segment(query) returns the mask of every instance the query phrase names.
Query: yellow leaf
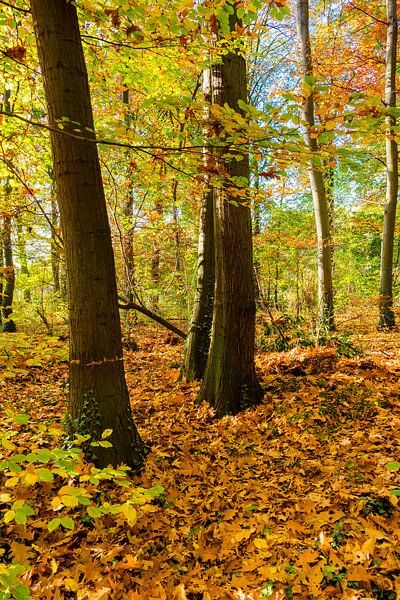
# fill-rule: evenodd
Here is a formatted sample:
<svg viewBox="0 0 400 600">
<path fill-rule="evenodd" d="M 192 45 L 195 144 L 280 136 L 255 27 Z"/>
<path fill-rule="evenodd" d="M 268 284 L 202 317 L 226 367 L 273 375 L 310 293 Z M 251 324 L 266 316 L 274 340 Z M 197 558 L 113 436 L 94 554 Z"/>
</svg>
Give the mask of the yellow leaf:
<svg viewBox="0 0 400 600">
<path fill-rule="evenodd" d="M 13 510 L 9 510 L 5 512 L 4 517 L 4 521 L 6 524 L 10 522 L 14 519 L 15 515 L 15 511 Z"/>
<path fill-rule="evenodd" d="M 63 583 L 64 583 L 65 588 L 70 591 L 74 592 L 78 590 L 79 586 L 78 582 L 77 582 L 72 578 L 66 578 Z"/>
<path fill-rule="evenodd" d="M 262 538 L 255 538 L 254 540 L 254 544 L 257 549 L 267 549 L 268 547 L 268 541 Z"/>
<path fill-rule="evenodd" d="M 59 496 L 55 496 L 51 501 L 51 503 L 52 509 L 56 511 L 57 510 L 61 509 L 63 506 L 63 501 Z"/>
<path fill-rule="evenodd" d="M 58 564 L 56 560 L 53 557 L 51 560 L 51 568 L 53 576 L 57 571 L 58 569 Z"/>
<path fill-rule="evenodd" d="M 137 520 L 137 512 L 133 506 L 129 504 L 124 504 L 122 507 L 122 511 L 128 523 L 131 527 L 134 526 Z"/>
<path fill-rule="evenodd" d="M 336 121 L 334 120 L 328 120 L 325 124 L 325 129 L 326 131 L 330 131 L 334 129 L 336 126 Z"/>
<path fill-rule="evenodd" d="M 23 482 L 28 486 L 33 485 L 37 482 L 39 478 L 38 477 L 35 473 L 27 473 L 24 477 Z"/>
<path fill-rule="evenodd" d="M 8 479 L 5 484 L 6 487 L 15 487 L 19 482 L 19 478 L 17 477 L 12 477 Z"/>
<path fill-rule="evenodd" d="M 63 495 L 63 504 L 68 507 L 74 507 L 78 505 L 79 504 L 78 499 L 74 496 Z"/>
</svg>

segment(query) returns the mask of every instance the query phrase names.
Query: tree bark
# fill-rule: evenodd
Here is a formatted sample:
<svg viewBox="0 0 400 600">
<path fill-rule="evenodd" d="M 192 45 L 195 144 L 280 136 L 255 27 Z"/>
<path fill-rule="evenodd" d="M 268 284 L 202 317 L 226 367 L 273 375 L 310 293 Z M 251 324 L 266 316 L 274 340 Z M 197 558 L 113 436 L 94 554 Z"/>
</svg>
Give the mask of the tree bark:
<svg viewBox="0 0 400 600">
<path fill-rule="evenodd" d="M 22 225 L 19 219 L 16 219 L 17 234 L 18 244 L 18 248 L 20 267 L 20 273 L 24 276 L 25 280 L 24 285 L 24 300 L 28 303 L 30 303 L 32 299 L 31 296 L 31 291 L 29 285 L 29 274 L 28 259 L 26 251 L 26 246 L 23 229 Z"/>
<path fill-rule="evenodd" d="M 198 400 L 207 400 L 214 408 L 218 416 L 236 413 L 261 401 L 263 392 L 256 376 L 254 362 L 255 314 L 251 214 L 248 202 L 243 200 L 243 194 L 249 181 L 249 159 L 247 150 L 240 152 L 228 148 L 229 154 L 218 157 L 219 173 L 226 174 L 225 181 L 216 188 L 214 208 L 215 252 L 215 290 L 210 348 L 204 377 Z M 213 102 L 241 113 L 240 101 L 247 102 L 247 79 L 245 58 L 232 47 L 220 56 L 220 63 L 211 65 L 212 86 L 214 93 Z M 230 31 L 235 31 L 238 20 L 235 13 L 230 16 Z M 226 137 L 222 131 L 219 136 L 219 141 L 225 141 Z"/>
<path fill-rule="evenodd" d="M 322 170 L 316 161 L 319 148 L 314 131 L 315 120 L 314 113 L 314 94 L 312 87 L 313 68 L 309 30 L 309 13 L 308 0 L 297 0 L 297 30 L 301 51 L 303 78 L 304 83 L 307 87 L 306 98 L 303 104 L 302 113 L 302 118 L 304 122 L 304 139 L 310 153 L 310 157 L 308 165 L 308 170 L 314 206 L 318 248 L 318 283 L 319 317 L 320 322 L 332 330 L 334 329 L 334 307 L 332 273 L 332 242 L 329 209 L 324 179 Z"/>
<path fill-rule="evenodd" d="M 387 126 L 386 139 L 386 195 L 381 252 L 380 283 L 379 322 L 379 328 L 392 329 L 395 325 L 395 318 L 393 310 L 393 255 L 396 215 L 398 190 L 398 147 L 395 137 L 396 118 L 392 115 L 388 115 L 386 119 Z M 396 108 L 396 72 L 397 50 L 397 13 L 396 0 L 386 0 L 388 24 L 387 28 L 385 86 L 385 105 L 390 108 Z"/>
<path fill-rule="evenodd" d="M 49 173 L 52 182 L 51 187 L 51 217 L 50 215 L 51 223 L 50 231 L 51 239 L 51 265 L 53 281 L 54 291 L 57 295 L 61 293 L 60 276 L 60 265 L 59 242 L 55 231 L 60 227 L 59 220 L 59 213 L 56 196 L 56 184 L 54 180 L 54 173 L 52 168 Z"/>
<path fill-rule="evenodd" d="M 157 313 L 159 309 L 159 287 L 161 276 L 160 266 L 161 258 L 161 246 L 158 237 L 154 234 L 152 244 L 151 269 L 151 278 L 153 287 L 153 291 L 151 299 L 152 310 Z M 160 225 L 164 213 L 162 201 L 158 198 L 155 203 L 155 213 L 157 216 L 157 226 Z"/>
<path fill-rule="evenodd" d="M 197 279 L 195 296 L 190 327 L 185 347 L 184 361 L 182 368 L 182 376 L 188 381 L 201 380 L 204 374 L 209 350 L 213 311 L 215 278 L 214 233 L 214 212 L 215 192 L 210 179 L 210 175 L 207 169 L 210 150 L 205 147 L 204 151 L 205 191 L 200 212 L 198 249 Z M 213 92 L 212 79 L 212 68 L 204 69 L 203 78 L 203 93 L 205 101 L 210 104 L 218 100 L 216 92 L 219 87 Z M 204 129 L 204 135 L 205 141 L 210 136 L 209 123 Z M 210 111 L 208 106 L 205 117 L 208 123 L 210 117 Z"/>
<path fill-rule="evenodd" d="M 87 454 L 100 467 L 122 463 L 138 469 L 143 464 L 145 449 L 133 422 L 124 372 L 113 250 L 98 156 L 94 138 L 94 127 L 86 67 L 83 54 L 76 9 L 73 3 L 66 0 L 31 0 L 31 7 L 41 70 L 43 77 L 50 126 L 58 131 L 51 132 L 54 171 L 61 218 L 67 269 L 70 322 L 70 393 L 68 413 L 71 432 L 90 436 L 90 440 L 99 440 L 105 429 L 111 429 L 110 448 L 97 447 L 94 451 L 90 445 L 86 448 Z M 80 140 L 67 135 L 78 128 L 88 139 Z"/>
<path fill-rule="evenodd" d="M 3 322 L 8 320 L 13 311 L 13 300 L 15 285 L 15 270 L 13 258 L 12 238 L 11 229 L 11 216 L 4 214 L 3 217 L 3 233 L 2 235 L 4 263 L 4 282 L 2 300 L 2 316 Z M 8 196 L 11 192 L 11 187 L 7 182 L 6 187 L 6 193 Z M 6 322 L 3 326 L 6 327 Z"/>
<path fill-rule="evenodd" d="M 127 178 L 130 182 L 127 189 L 127 194 L 124 201 L 124 208 L 123 212 L 125 219 L 124 227 L 123 244 L 124 272 L 125 294 L 131 303 L 134 299 L 135 277 L 134 237 L 133 210 L 133 205 L 134 193 L 133 184 L 130 179 L 131 175 L 131 166 L 128 162 L 126 170 Z M 125 120 L 126 129 L 129 130 L 131 119 L 129 101 L 129 90 L 127 87 L 122 94 L 122 101 L 126 111 Z M 129 154 L 127 151 L 125 155 L 127 163 L 129 159 Z"/>
</svg>

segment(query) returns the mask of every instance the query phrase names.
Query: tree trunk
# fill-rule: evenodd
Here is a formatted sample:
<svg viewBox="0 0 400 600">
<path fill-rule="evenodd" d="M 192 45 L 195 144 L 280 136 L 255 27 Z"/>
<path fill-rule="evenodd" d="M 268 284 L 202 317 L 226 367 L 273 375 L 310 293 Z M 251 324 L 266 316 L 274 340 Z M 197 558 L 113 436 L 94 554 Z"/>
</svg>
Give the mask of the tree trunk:
<svg viewBox="0 0 400 600">
<path fill-rule="evenodd" d="M 206 400 L 213 406 L 218 416 L 236 413 L 261 401 L 263 392 L 256 376 L 254 362 L 255 316 L 251 213 L 247 202 L 243 202 L 241 194 L 249 180 L 249 160 L 247 151 L 239 152 L 231 149 L 228 156 L 219 157 L 218 165 L 220 173 L 226 174 L 226 181 L 215 190 L 216 198 L 214 206 L 215 256 L 215 291 L 210 348 L 203 382 L 199 395 L 199 400 Z M 220 63 L 211 65 L 212 88 L 215 93 L 212 101 L 222 106 L 226 105 L 240 113 L 239 101 L 247 102 L 247 79 L 245 58 L 236 50 L 229 50 L 220 57 Z M 230 18 L 230 29 L 234 32 L 239 21 L 234 13 Z M 224 142 L 223 130 L 218 139 Z"/>
<path fill-rule="evenodd" d="M 204 154 L 205 180 L 206 189 L 203 198 L 200 214 L 198 248 L 197 280 L 195 297 L 190 327 L 185 347 L 184 361 L 182 369 L 182 375 L 188 381 L 199 380 L 203 377 L 206 365 L 210 343 L 210 335 L 212 323 L 215 279 L 214 234 L 214 191 L 207 168 L 210 157 L 210 150 L 205 147 Z M 206 102 L 210 104 L 218 100 L 216 90 L 213 91 L 211 74 L 212 68 L 207 68 L 203 74 L 203 94 Z M 204 137 L 206 141 L 210 134 L 209 125 L 204 130 Z M 209 122 L 210 112 L 207 107 L 205 118 Z"/>
<path fill-rule="evenodd" d="M 395 325 L 395 317 L 393 311 L 393 252 L 397 203 L 398 187 L 398 147 L 395 137 L 396 118 L 390 114 L 386 119 L 387 124 L 386 141 L 386 195 L 381 252 L 380 285 L 380 298 L 379 309 L 380 317 L 379 324 L 380 328 L 392 329 Z M 385 106 L 396 108 L 396 71 L 397 49 L 397 15 L 396 0 L 387 0 L 387 19 L 388 23 L 386 47 L 385 99 Z"/>
<path fill-rule="evenodd" d="M 129 163 L 126 168 L 128 181 L 130 181 L 127 191 L 127 195 L 125 199 L 123 212 L 125 217 L 123 241 L 124 274 L 125 284 L 125 292 L 129 302 L 134 302 L 135 274 L 134 239 L 133 208 L 133 203 L 134 195 L 133 184 L 131 181 L 131 164 Z M 127 87 L 122 94 L 122 101 L 126 110 L 125 124 L 128 131 L 131 120 L 129 101 L 129 90 Z M 129 159 L 129 154 L 127 151 L 125 155 L 127 162 Z"/>
<path fill-rule="evenodd" d="M 4 281 L 2 301 L 2 314 L 3 322 L 8 320 L 13 311 L 12 307 L 15 285 L 15 271 L 13 259 L 13 253 L 11 231 L 11 216 L 4 214 L 3 217 L 3 238 L 4 272 Z M 6 187 L 6 193 L 8 196 L 11 192 L 11 187 L 7 182 Z M 7 328 L 7 323 L 4 323 L 3 327 Z"/>
<path fill-rule="evenodd" d="M 59 212 L 56 197 L 56 184 L 54 180 L 54 173 L 52 168 L 49 173 L 52 182 L 51 187 L 51 226 L 50 230 L 51 238 L 51 265 L 53 281 L 54 291 L 57 295 L 61 293 L 60 276 L 60 265 L 59 242 L 55 231 L 60 227 L 59 218 Z"/>
<path fill-rule="evenodd" d="M 32 299 L 31 296 L 31 291 L 29 285 L 29 276 L 28 259 L 26 251 L 26 246 L 22 224 L 18 218 L 16 222 L 18 241 L 18 247 L 20 267 L 20 274 L 24 276 L 25 279 L 24 284 L 24 300 L 28 303 L 30 303 Z"/>
<path fill-rule="evenodd" d="M 188 381 L 198 380 L 202 379 L 205 370 L 210 342 L 210 336 L 212 321 L 214 293 L 214 231 L 213 214 L 214 192 L 212 188 L 205 193 L 201 209 L 200 218 L 198 248 L 197 285 L 190 327 L 185 348 L 184 363 L 182 369 L 182 375 Z"/>
<path fill-rule="evenodd" d="M 152 244 L 151 271 L 151 277 L 153 289 L 151 300 L 152 309 L 155 313 L 159 311 L 159 287 L 161 276 L 160 268 L 161 248 L 159 240 L 157 235 L 154 234 Z M 155 213 L 157 216 L 157 225 L 159 226 L 164 213 L 163 208 L 163 204 L 158 198 L 155 203 Z"/>
<path fill-rule="evenodd" d="M 308 0 L 297 0 L 297 29 L 301 50 L 303 78 L 307 91 L 307 96 L 302 107 L 302 118 L 305 123 L 304 138 L 310 154 L 308 170 L 314 206 L 317 233 L 318 253 L 318 283 L 319 317 L 320 322 L 332 330 L 334 329 L 334 310 L 332 272 L 332 244 L 329 209 L 324 178 L 321 169 L 315 161 L 319 151 L 319 147 L 313 131 L 315 123 L 314 112 L 314 93 L 310 87 L 312 83 L 313 71 L 310 38 L 309 33 L 309 13 Z"/>
<path fill-rule="evenodd" d="M 73 3 L 66 0 L 32 0 L 31 5 L 41 71 L 43 75 L 50 126 L 56 130 L 51 132 L 54 172 L 61 217 L 67 269 L 70 322 L 70 381 L 69 422 L 72 433 L 89 434 L 91 440 L 99 440 L 105 429 L 111 429 L 110 448 L 87 446 L 87 455 L 94 460 L 97 466 L 116 465 L 123 462 L 136 469 L 143 464 L 145 449 L 133 422 L 124 372 L 113 250 L 97 149 L 94 141 L 94 127 L 86 67 L 83 54 L 76 9 Z M 77 127 L 86 139 L 80 140 L 67 134 L 72 131 L 76 137 Z"/>
</svg>

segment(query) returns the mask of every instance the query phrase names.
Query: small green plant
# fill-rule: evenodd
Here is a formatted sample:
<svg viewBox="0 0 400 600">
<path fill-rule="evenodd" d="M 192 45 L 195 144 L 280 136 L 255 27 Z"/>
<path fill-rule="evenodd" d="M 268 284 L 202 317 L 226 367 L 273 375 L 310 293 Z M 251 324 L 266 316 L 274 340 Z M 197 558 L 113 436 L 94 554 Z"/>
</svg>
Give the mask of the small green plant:
<svg viewBox="0 0 400 600">
<path fill-rule="evenodd" d="M 11 599 L 20 600 L 29 600 L 31 597 L 30 591 L 28 586 L 21 584 L 19 577 L 29 569 L 29 565 L 22 564 L 14 560 L 11 564 L 0 564 L 0 600 L 7 600 Z"/>
<path fill-rule="evenodd" d="M 7 535 L 11 539 L 15 525 L 29 527 L 31 521 L 35 523 L 35 531 L 46 528 L 49 533 L 73 530 L 76 523 L 90 525 L 93 521 L 107 516 L 123 526 L 135 527 L 141 507 L 163 497 L 164 488 L 158 484 L 148 489 L 134 486 L 130 478 L 130 468 L 123 465 L 118 468 L 109 467 L 100 469 L 85 461 L 81 446 L 88 441 L 88 436 L 77 436 L 65 447 L 60 447 L 63 437 L 63 430 L 59 427 L 43 423 L 34 426 L 27 414 L 14 415 L 7 410 L 2 422 L 3 429 L 0 433 L 0 472 L 3 476 L 3 484 L 0 490 L 0 506 Z M 24 600 L 29 597 L 29 590 L 19 582 L 19 576 L 30 567 L 9 561 L 5 554 L 0 559 L 0 582 L 3 588 L 0 592 L 0 599 L 14 598 Z M 108 486 L 120 487 L 119 502 L 111 503 L 107 492 Z M 104 430 L 100 439 L 90 443 L 95 447 L 111 443 L 107 439 L 111 434 L 112 430 Z M 18 447 L 18 438 L 29 429 L 29 452 L 24 446 Z M 40 503 L 34 501 L 33 497 L 40 497 Z M 27 493 L 27 489 L 32 489 L 32 494 Z M 37 512 L 40 505 L 40 516 Z"/>
</svg>

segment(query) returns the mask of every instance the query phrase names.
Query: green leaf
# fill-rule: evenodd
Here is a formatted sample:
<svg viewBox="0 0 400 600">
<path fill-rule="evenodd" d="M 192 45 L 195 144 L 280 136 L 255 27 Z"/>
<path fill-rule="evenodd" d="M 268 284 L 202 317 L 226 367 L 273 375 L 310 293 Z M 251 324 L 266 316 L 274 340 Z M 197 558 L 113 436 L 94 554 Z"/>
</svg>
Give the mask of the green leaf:
<svg viewBox="0 0 400 600">
<path fill-rule="evenodd" d="M 396 490 L 392 490 L 391 493 L 396 496 L 400 496 L 400 489 L 394 489 Z"/>
<path fill-rule="evenodd" d="M 72 518 L 66 517 L 65 518 L 61 518 L 60 521 L 62 526 L 67 529 L 74 529 L 75 525 L 74 521 Z"/>
<path fill-rule="evenodd" d="M 30 420 L 30 419 L 29 415 L 25 414 L 18 414 L 13 417 L 14 421 L 18 424 L 27 424 Z"/>
<path fill-rule="evenodd" d="M 393 462 L 388 463 L 385 465 L 387 469 L 393 470 L 397 470 L 400 469 L 400 463 L 395 461 Z"/>
<path fill-rule="evenodd" d="M 103 441 L 98 442 L 98 445 L 102 447 L 107 448 L 112 447 L 112 444 L 108 441 L 105 440 Z"/>
<path fill-rule="evenodd" d="M 53 518 L 48 524 L 48 530 L 51 532 L 58 528 L 59 527 L 61 523 L 61 519 L 57 518 Z"/>
<path fill-rule="evenodd" d="M 88 498 L 83 496 L 78 496 L 77 499 L 80 504 L 85 505 L 89 505 L 91 502 L 92 501 Z"/>
<path fill-rule="evenodd" d="M 29 587 L 21 584 L 18 584 L 14 586 L 12 590 L 14 599 L 17 600 L 30 600 L 31 596 Z"/>
<path fill-rule="evenodd" d="M 36 470 L 36 472 L 39 478 L 39 481 L 47 482 L 51 482 L 54 480 L 54 476 L 52 472 L 48 469 L 42 468 Z"/>
<path fill-rule="evenodd" d="M 102 512 L 100 508 L 93 506 L 91 506 L 87 508 L 87 512 L 89 516 L 95 519 L 101 517 L 103 513 Z"/>
</svg>

